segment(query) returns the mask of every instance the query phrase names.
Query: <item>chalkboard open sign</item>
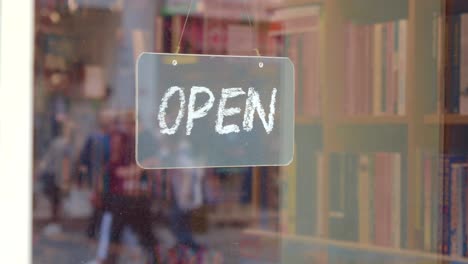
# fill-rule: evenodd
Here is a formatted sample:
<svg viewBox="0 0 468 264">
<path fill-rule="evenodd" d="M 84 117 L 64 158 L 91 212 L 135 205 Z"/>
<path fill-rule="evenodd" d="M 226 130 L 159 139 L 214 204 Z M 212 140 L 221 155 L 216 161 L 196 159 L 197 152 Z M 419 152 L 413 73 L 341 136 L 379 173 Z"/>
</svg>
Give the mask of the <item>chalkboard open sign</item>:
<svg viewBox="0 0 468 264">
<path fill-rule="evenodd" d="M 136 159 L 138 164 L 144 168 L 242 167 L 247 166 L 273 166 L 289 164 L 293 159 L 294 131 L 294 66 L 288 58 L 270 57 L 256 57 L 142 53 L 137 61 L 136 70 L 136 110 L 137 120 Z"/>
</svg>

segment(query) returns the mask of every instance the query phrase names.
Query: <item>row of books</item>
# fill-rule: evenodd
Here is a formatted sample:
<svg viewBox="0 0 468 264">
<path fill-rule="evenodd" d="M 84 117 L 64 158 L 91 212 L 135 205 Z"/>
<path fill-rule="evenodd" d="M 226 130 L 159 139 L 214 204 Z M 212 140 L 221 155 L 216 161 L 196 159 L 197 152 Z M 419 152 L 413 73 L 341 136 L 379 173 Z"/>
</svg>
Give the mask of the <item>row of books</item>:
<svg viewBox="0 0 468 264">
<path fill-rule="evenodd" d="M 367 244 L 397 248 L 403 248 L 407 247 L 409 236 L 414 236 L 415 248 L 427 252 L 439 253 L 456 257 L 468 257 L 468 155 L 445 155 L 425 153 L 418 154 L 416 172 L 411 190 L 407 186 L 403 171 L 404 164 L 401 153 L 385 152 L 376 153 L 331 153 L 329 163 L 328 219 L 329 223 L 328 235 L 331 239 L 351 241 Z M 324 162 L 322 156 L 317 164 L 318 187 L 323 179 L 323 167 L 319 164 Z M 413 219 L 410 224 L 406 211 L 408 206 L 412 207 Z"/>
<path fill-rule="evenodd" d="M 285 8 L 277 11 L 274 16 L 276 21 L 271 23 L 268 33 L 269 37 L 266 48 L 269 55 L 274 56 L 282 56 L 289 57 L 294 64 L 295 68 L 295 83 L 296 115 L 303 117 L 318 117 L 321 113 L 320 63 L 320 16 L 321 8 L 318 6 L 305 6 L 290 8 Z"/>
<path fill-rule="evenodd" d="M 348 23 L 345 27 L 344 37 L 345 45 L 344 65 L 345 69 L 344 100 L 344 113 L 347 115 L 404 115 L 406 111 L 406 83 L 407 75 L 406 71 L 407 51 L 407 20 L 398 20 L 379 24 L 363 25 L 352 23 Z"/>
<path fill-rule="evenodd" d="M 447 49 L 448 51 L 445 61 L 445 111 L 449 113 L 460 114 L 464 115 L 468 114 L 468 14 L 456 14 L 445 17 L 445 21 L 439 18 L 437 25 L 438 38 L 440 43 L 444 35 L 440 33 L 446 28 Z M 438 64 L 442 64 L 441 59 L 440 55 L 438 58 Z"/>
<path fill-rule="evenodd" d="M 329 235 L 330 239 L 344 240 L 395 248 L 400 248 L 406 238 L 402 236 L 404 224 L 402 215 L 404 203 L 402 197 L 402 157 L 401 153 L 385 152 L 363 154 L 347 153 L 331 153 L 329 163 L 329 190 L 328 194 L 329 214 Z"/>
<path fill-rule="evenodd" d="M 411 232 L 415 238 L 415 248 L 421 250 L 428 252 L 441 252 L 438 250 L 439 214 L 444 211 L 439 211 L 440 195 L 442 193 L 441 184 L 444 177 L 439 177 L 439 158 L 438 156 L 426 153 L 417 153 L 416 170 L 413 189 L 414 198 L 414 221 L 409 223 Z"/>
<path fill-rule="evenodd" d="M 321 115 L 320 62 L 320 6 L 312 5 L 290 8 L 285 8 L 275 11 L 270 22 L 260 22 L 259 27 L 254 27 L 245 21 L 232 19 L 212 18 L 205 18 L 201 16 L 190 17 L 190 23 L 187 23 L 180 45 L 180 53 L 202 54 L 219 54 L 256 56 L 255 50 L 259 49 L 262 56 L 283 56 L 291 59 L 295 67 L 295 82 L 296 116 L 312 118 Z M 179 39 L 166 36 L 181 34 L 184 16 L 177 15 L 172 17 L 160 17 L 156 18 L 155 50 L 159 52 L 173 52 L 175 43 L 172 41 Z"/>
<path fill-rule="evenodd" d="M 434 155 L 425 153 L 421 157 L 419 165 L 419 173 L 418 184 L 415 185 L 415 192 L 420 194 L 416 201 L 419 206 L 415 211 L 415 227 L 419 227 L 416 231 L 417 239 L 420 248 L 426 251 L 437 252 L 442 254 L 460 257 L 464 257 L 468 256 L 468 232 L 467 225 L 468 219 L 467 215 L 468 205 L 468 156 L 464 155 Z"/>
</svg>

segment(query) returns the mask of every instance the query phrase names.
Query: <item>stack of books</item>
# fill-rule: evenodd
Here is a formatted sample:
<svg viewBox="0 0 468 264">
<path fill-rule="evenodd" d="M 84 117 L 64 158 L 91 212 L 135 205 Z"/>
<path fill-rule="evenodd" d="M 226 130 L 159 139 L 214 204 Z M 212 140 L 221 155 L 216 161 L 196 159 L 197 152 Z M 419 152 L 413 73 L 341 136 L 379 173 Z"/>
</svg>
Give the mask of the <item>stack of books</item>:
<svg viewBox="0 0 468 264">
<path fill-rule="evenodd" d="M 468 115 L 468 14 L 455 14 L 446 17 L 445 21 L 440 19 L 437 24 L 438 32 L 442 32 L 443 28 L 446 27 L 447 39 L 447 48 L 448 52 L 445 60 L 445 71 L 446 75 L 445 82 L 445 113 Z M 445 36 L 440 33 L 436 38 L 441 39 Z M 442 42 L 441 40 L 437 42 Z"/>
<path fill-rule="evenodd" d="M 407 20 L 397 20 L 397 21 L 368 25 L 362 25 L 353 23 L 349 23 L 345 26 L 344 39 L 346 43 L 344 61 L 345 73 L 344 96 L 344 111 L 345 115 L 373 115 L 377 116 L 386 115 L 405 115 L 406 111 L 406 88 L 407 36 Z"/>
<path fill-rule="evenodd" d="M 437 252 L 446 255 L 460 257 L 464 257 L 468 256 L 468 238 L 467 223 L 468 219 L 467 215 L 468 205 L 467 201 L 468 187 L 468 156 L 451 154 L 439 155 L 425 153 L 421 155 L 418 174 L 422 176 L 419 177 L 415 187 L 419 195 L 419 207 L 415 208 L 416 218 L 416 227 L 420 227 L 419 232 L 416 232 L 418 244 L 420 248 L 426 251 Z"/>
<path fill-rule="evenodd" d="M 329 162 L 329 203 L 329 237 L 338 240 L 344 240 L 395 248 L 400 248 L 402 241 L 406 239 L 401 236 L 403 228 L 402 217 L 402 157 L 401 153 L 385 152 L 376 153 L 332 153 Z"/>
<path fill-rule="evenodd" d="M 295 83 L 296 115 L 300 117 L 313 118 L 320 116 L 321 112 L 320 60 L 320 44 L 321 6 L 311 5 L 310 6 L 292 7 L 284 8 L 276 11 L 273 15 L 273 21 L 270 26 L 268 34 L 269 36 L 267 47 L 269 55 L 274 56 L 282 56 L 289 57 L 293 63 L 295 68 Z"/>
</svg>

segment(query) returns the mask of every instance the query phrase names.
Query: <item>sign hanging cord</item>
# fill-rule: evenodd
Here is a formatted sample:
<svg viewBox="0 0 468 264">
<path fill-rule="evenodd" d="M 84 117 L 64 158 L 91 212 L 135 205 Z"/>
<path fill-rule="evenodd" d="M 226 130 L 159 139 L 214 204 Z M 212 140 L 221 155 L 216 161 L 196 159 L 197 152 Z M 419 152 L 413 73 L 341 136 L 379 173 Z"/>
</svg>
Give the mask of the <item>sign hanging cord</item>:
<svg viewBox="0 0 468 264">
<path fill-rule="evenodd" d="M 193 2 L 195 0 L 190 0 L 190 2 L 185 19 L 182 30 L 180 36 L 175 53 L 178 54 L 180 51 L 180 47 L 182 40 L 186 27 L 188 20 L 192 10 Z M 249 12 L 246 13 L 249 24 L 252 36 L 254 36 L 254 33 L 253 28 L 254 28 Z M 255 48 L 254 50 L 259 58 L 261 55 L 258 48 Z M 244 1 L 247 2 L 248 0 Z"/>
<path fill-rule="evenodd" d="M 183 26 L 178 43 L 176 51 L 176 54 L 178 54 L 180 50 L 180 47 L 183 36 L 188 20 L 189 17 L 191 13 L 193 2 L 193 0 L 190 0 L 190 2 L 185 19 Z"/>
<path fill-rule="evenodd" d="M 254 28 L 249 12 L 246 13 L 248 20 L 251 33 L 252 36 L 256 36 L 254 34 Z M 254 50 L 259 57 L 261 56 L 259 50 L 257 46 Z M 245 2 L 246 4 L 248 0 L 246 0 Z M 256 41 L 255 39 L 252 41 Z"/>
</svg>

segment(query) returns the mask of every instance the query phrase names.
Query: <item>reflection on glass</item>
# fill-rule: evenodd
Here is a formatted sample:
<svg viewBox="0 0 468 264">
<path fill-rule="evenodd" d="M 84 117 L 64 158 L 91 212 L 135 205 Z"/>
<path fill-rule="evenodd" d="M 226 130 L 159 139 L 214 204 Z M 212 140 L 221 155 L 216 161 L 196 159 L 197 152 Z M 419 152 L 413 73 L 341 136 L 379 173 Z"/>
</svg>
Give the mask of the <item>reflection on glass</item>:
<svg viewBox="0 0 468 264">
<path fill-rule="evenodd" d="M 257 0 L 253 1 L 213 0 L 193 0 L 192 13 L 184 23 L 190 0 L 142 0 L 54 1 L 36 0 L 34 110 L 34 216 L 33 263 L 377 263 L 467 263 L 466 166 L 467 161 L 466 74 L 467 5 L 465 0 Z M 160 97 L 151 86 L 163 80 L 200 81 L 196 71 L 185 70 L 182 79 L 175 72 L 201 63 L 199 57 L 181 54 L 200 54 L 266 57 L 288 57 L 294 65 L 295 99 L 294 148 L 282 142 L 292 135 L 282 135 L 269 144 L 252 138 L 253 145 L 272 149 L 271 156 L 289 156 L 294 149 L 294 159 L 290 165 L 278 167 L 208 167 L 201 169 L 142 169 L 135 161 L 136 150 L 148 166 L 154 166 L 163 158 L 169 163 L 191 164 L 196 158 L 209 162 L 222 157 L 217 148 L 215 117 L 195 119 L 191 132 L 211 143 L 183 142 L 177 137 L 156 136 L 153 129 L 159 126 L 157 106 L 145 104 L 145 99 Z M 273 83 L 283 77 L 249 71 L 249 67 L 236 62 L 228 67 L 237 67 L 236 84 L 222 83 L 231 72 L 222 67 L 209 68 L 213 76 L 205 86 L 213 89 L 240 87 L 248 94 L 250 76 L 260 76 Z M 136 89 L 136 62 L 141 53 L 171 53 L 178 50 L 176 67 L 171 59 L 157 62 Z M 180 103 L 176 95 L 169 99 L 166 117 L 168 128 L 177 118 Z M 229 133 L 235 155 L 247 165 L 253 165 L 256 157 L 247 156 Z M 136 119 L 136 95 L 149 111 Z M 225 106 L 245 105 L 247 96 L 230 98 Z M 237 124 L 243 128 L 241 115 L 225 117 L 224 124 Z M 177 132 L 187 136 L 187 111 Z M 187 110 L 193 83 L 184 83 Z M 214 90 L 214 109 L 218 108 L 222 90 Z M 262 121 L 255 115 L 254 129 L 263 128 Z M 210 97 L 200 93 L 200 105 Z M 265 59 L 263 73 L 272 66 Z M 155 159 L 155 148 L 161 155 Z M 271 98 L 271 93 L 260 97 Z"/>
</svg>

